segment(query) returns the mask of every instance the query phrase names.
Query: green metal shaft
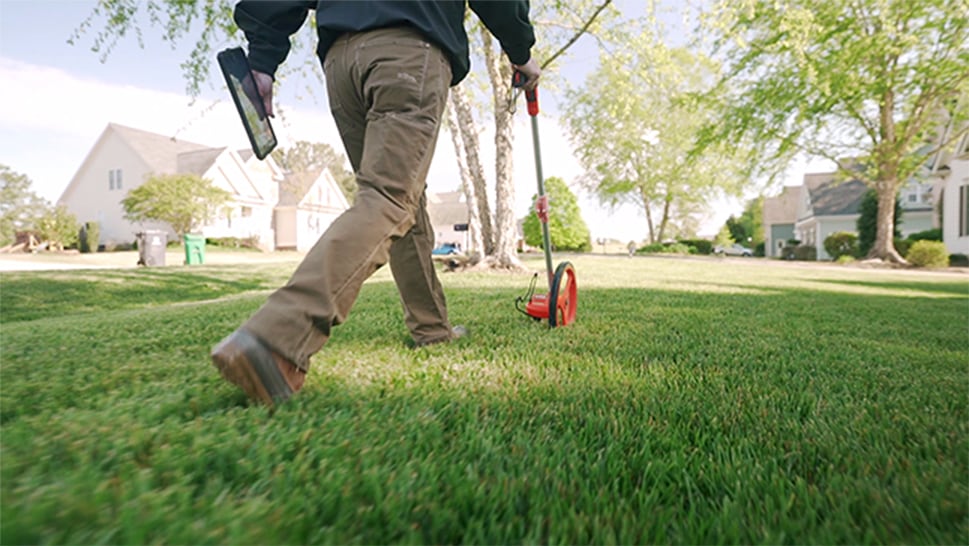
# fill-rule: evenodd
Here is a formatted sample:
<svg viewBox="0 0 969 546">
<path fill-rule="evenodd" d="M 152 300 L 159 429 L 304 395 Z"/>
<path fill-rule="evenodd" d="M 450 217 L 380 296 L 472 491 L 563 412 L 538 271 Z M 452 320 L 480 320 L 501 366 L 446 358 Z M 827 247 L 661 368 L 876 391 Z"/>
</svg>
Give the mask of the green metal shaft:
<svg viewBox="0 0 969 546">
<path fill-rule="evenodd" d="M 539 199 L 545 196 L 544 180 L 542 168 L 540 142 L 539 135 L 537 115 L 532 115 L 531 120 L 533 143 Z M 542 227 L 543 243 L 547 272 L 547 277 L 549 289 L 551 292 L 553 280 L 553 270 L 551 252 L 550 236 L 547 222 L 540 218 L 540 222 Z"/>
</svg>

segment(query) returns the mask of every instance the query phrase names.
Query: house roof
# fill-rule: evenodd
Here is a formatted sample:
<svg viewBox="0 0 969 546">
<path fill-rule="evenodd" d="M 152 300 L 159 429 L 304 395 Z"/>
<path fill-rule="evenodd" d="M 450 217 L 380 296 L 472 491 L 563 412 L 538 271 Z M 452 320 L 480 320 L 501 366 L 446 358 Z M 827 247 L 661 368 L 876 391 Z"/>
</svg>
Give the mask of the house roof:
<svg viewBox="0 0 969 546">
<path fill-rule="evenodd" d="M 227 148 L 208 148 L 200 150 L 180 153 L 177 157 L 176 161 L 177 173 L 193 174 L 201 176 L 213 165 L 216 160 Z"/>
<path fill-rule="evenodd" d="M 856 179 L 845 181 L 837 180 L 832 173 L 831 179 L 827 181 L 813 180 L 809 183 L 806 175 L 805 180 L 809 192 L 811 208 L 814 216 L 826 216 L 849 215 L 857 214 L 860 210 L 860 205 L 868 188 L 866 184 Z"/>
<path fill-rule="evenodd" d="M 778 196 L 766 198 L 763 207 L 763 222 L 765 225 L 788 224 L 794 224 L 797 218 L 798 205 L 803 186 L 786 186 Z"/>
<path fill-rule="evenodd" d="M 279 193 L 279 201 L 278 206 L 296 206 L 300 203 L 322 174 L 324 168 L 320 168 L 304 173 L 294 173 L 290 171 L 285 173 L 283 180 L 280 184 Z"/>
<path fill-rule="evenodd" d="M 445 226 L 457 224 L 465 224 L 469 222 L 468 206 L 465 200 L 462 192 L 442 192 L 444 193 L 428 194 L 428 201 L 427 210 L 432 224 Z"/>
<path fill-rule="evenodd" d="M 201 144 L 184 141 L 158 134 L 113 123 L 109 123 L 106 131 L 111 130 L 118 134 L 145 162 L 153 173 L 174 173 L 179 171 L 179 154 L 210 150 L 214 148 Z"/>
</svg>

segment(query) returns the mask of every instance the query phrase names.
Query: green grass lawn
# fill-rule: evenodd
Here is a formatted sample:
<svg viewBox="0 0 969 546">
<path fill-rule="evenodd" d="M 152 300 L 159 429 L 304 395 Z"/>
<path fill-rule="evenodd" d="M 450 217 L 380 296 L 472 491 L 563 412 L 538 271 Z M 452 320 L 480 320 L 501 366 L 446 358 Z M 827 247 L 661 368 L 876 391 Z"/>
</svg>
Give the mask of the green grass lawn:
<svg viewBox="0 0 969 546">
<path fill-rule="evenodd" d="M 962 274 L 925 274 L 800 266 L 755 260 L 679 259 L 576 256 L 580 301 L 578 322 L 553 331 L 515 312 L 513 301 L 528 286 L 528 276 L 478 273 L 442 274 L 453 321 L 469 326 L 473 336 L 448 345 L 409 350 L 396 290 L 386 270 L 367 283 L 348 321 L 317 356 L 303 392 L 271 414 L 222 380 L 207 358 L 211 347 L 240 324 L 290 272 L 292 264 L 20 273 L 0 275 L 1 542 L 93 544 L 470 543 L 478 544 L 789 543 L 969 544 L 969 278 Z"/>
</svg>

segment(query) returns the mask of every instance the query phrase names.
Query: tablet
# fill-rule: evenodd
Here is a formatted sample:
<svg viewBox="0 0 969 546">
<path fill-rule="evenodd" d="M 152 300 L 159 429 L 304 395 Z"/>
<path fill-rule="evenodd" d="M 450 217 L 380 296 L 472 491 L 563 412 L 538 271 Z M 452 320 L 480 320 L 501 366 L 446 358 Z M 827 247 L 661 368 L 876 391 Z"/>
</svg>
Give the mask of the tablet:
<svg viewBox="0 0 969 546">
<path fill-rule="evenodd" d="M 238 112 L 247 133 L 253 151 L 258 159 L 262 160 L 275 148 L 277 141 L 269 119 L 265 112 L 263 102 L 257 91 L 246 55 L 242 48 L 238 47 L 224 50 L 218 53 L 217 59 Z"/>
</svg>

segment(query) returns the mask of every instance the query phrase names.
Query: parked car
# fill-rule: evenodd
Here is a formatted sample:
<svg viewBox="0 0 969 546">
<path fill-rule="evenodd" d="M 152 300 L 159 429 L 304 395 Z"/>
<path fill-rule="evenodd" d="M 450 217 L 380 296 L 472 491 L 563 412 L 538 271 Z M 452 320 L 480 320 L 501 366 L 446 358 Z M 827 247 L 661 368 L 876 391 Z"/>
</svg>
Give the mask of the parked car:
<svg viewBox="0 0 969 546">
<path fill-rule="evenodd" d="M 718 246 L 714 247 L 714 254 L 721 256 L 727 255 L 730 256 L 753 257 L 753 253 L 750 249 L 736 243 L 728 247 Z"/>
<path fill-rule="evenodd" d="M 460 254 L 460 250 L 455 244 L 451 243 L 444 243 L 432 250 L 432 255 L 453 255 Z"/>
</svg>

